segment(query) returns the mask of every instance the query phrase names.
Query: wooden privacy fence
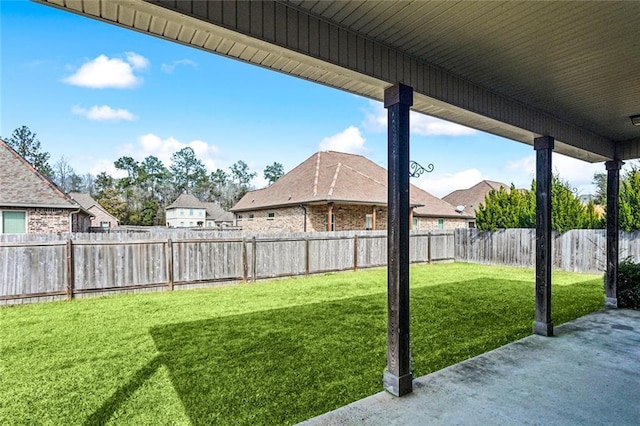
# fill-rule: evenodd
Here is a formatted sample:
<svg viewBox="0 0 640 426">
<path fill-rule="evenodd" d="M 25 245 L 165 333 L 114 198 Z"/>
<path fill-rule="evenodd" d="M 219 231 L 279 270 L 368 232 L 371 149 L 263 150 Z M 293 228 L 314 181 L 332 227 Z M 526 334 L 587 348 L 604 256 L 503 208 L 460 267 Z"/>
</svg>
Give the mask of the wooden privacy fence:
<svg viewBox="0 0 640 426">
<path fill-rule="evenodd" d="M 237 234 L 233 237 L 216 235 L 213 239 L 204 234 L 196 238 L 140 239 L 140 235 L 109 237 L 77 237 L 65 239 L 43 238 L 39 241 L 0 242 L 0 303 L 18 303 L 31 300 L 52 300 L 68 298 L 94 293 L 107 293 L 156 289 L 172 290 L 177 287 L 234 281 L 254 281 L 260 279 L 349 270 L 386 265 L 387 255 L 386 231 L 361 233 L 355 232 L 243 236 Z M 446 232 L 412 232 L 410 242 L 410 258 L 412 262 L 452 261 L 454 257 L 454 233 Z"/>
<path fill-rule="evenodd" d="M 456 229 L 455 234 L 455 261 L 464 262 L 528 267 L 535 268 L 535 229 L 507 229 L 481 232 L 476 229 Z M 552 240 L 552 268 L 566 271 L 599 273 L 606 271 L 606 230 L 571 230 L 562 234 L 554 233 Z M 640 232 L 619 232 L 619 256 L 621 260 L 629 257 L 633 258 L 636 262 L 640 261 Z"/>
</svg>

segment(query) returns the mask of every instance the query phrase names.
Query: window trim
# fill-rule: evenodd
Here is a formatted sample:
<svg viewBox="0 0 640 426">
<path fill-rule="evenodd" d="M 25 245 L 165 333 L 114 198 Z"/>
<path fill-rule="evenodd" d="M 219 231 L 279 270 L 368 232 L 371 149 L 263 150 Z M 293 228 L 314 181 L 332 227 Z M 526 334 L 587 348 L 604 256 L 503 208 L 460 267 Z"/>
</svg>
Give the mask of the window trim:
<svg viewBox="0 0 640 426">
<path fill-rule="evenodd" d="M 7 209 L 5 210 L 0 210 L 0 234 L 5 234 L 4 227 L 4 213 L 9 212 L 24 213 L 24 233 L 11 233 L 14 234 L 29 234 L 29 225 L 28 227 L 29 219 L 29 214 L 28 210 L 24 209 Z"/>
</svg>

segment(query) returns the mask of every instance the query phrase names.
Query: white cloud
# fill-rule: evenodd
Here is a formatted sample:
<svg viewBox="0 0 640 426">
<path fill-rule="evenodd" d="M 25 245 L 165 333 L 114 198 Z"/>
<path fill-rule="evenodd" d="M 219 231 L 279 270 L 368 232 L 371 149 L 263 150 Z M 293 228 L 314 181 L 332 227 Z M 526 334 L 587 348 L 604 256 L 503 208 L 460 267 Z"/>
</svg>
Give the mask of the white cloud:
<svg viewBox="0 0 640 426">
<path fill-rule="evenodd" d="M 570 157 L 554 153 L 552 157 L 552 167 L 554 172 L 563 180 L 569 182 L 572 187 L 576 188 L 578 193 L 592 193 L 594 190 L 592 183 L 594 173 L 601 172 L 605 172 L 605 166 L 601 163 L 590 163 Z M 514 174 L 527 175 L 529 181 L 535 179 L 536 161 L 536 156 L 533 154 L 520 159 L 508 162 L 504 167 L 505 171 Z"/>
<path fill-rule="evenodd" d="M 148 59 L 143 56 L 138 54 L 134 52 L 126 52 L 126 60 L 134 69 L 141 70 L 146 69 L 150 64 Z"/>
<path fill-rule="evenodd" d="M 174 61 L 170 64 L 162 64 L 161 67 L 161 71 L 170 74 L 174 71 L 176 67 L 183 65 L 192 67 L 197 68 L 198 64 L 195 62 L 191 60 L 187 59 L 183 59 Z"/>
<path fill-rule="evenodd" d="M 453 123 L 437 118 L 411 111 L 410 116 L 410 131 L 415 134 L 423 136 L 461 136 L 475 134 L 477 130 Z M 373 132 L 384 132 L 387 128 L 387 111 L 380 102 L 370 101 L 370 108 L 365 111 L 365 118 L 363 122 L 363 127 L 367 130 Z"/>
<path fill-rule="evenodd" d="M 320 142 L 319 147 L 322 150 L 329 150 L 357 154 L 364 154 L 369 150 L 364 146 L 365 141 L 359 129 L 354 126 L 349 126 L 347 129 L 337 134 L 325 138 Z"/>
<path fill-rule="evenodd" d="M 133 52 L 127 52 L 124 60 L 121 58 L 110 58 L 105 55 L 101 55 L 96 58 L 85 63 L 73 74 L 62 80 L 65 82 L 72 85 L 91 88 L 132 88 L 137 86 L 142 82 L 142 78 L 134 74 L 134 70 L 142 70 L 149 66 L 149 61 L 142 56 Z"/>
<path fill-rule="evenodd" d="M 194 140 L 186 143 L 179 141 L 173 137 L 165 139 L 153 134 L 148 134 L 141 136 L 138 140 L 138 146 L 129 146 L 125 148 L 129 155 L 140 161 L 148 156 L 152 155 L 158 158 L 168 167 L 171 162 L 171 156 L 176 152 L 186 147 L 191 147 L 199 160 L 201 160 L 205 166 L 210 172 L 217 169 L 216 163 L 218 158 L 219 150 L 217 146 L 208 144 L 207 142 L 199 140 Z"/>
<path fill-rule="evenodd" d="M 74 114 L 83 116 L 90 120 L 99 121 L 121 121 L 119 120 L 131 121 L 136 120 L 138 117 L 125 109 L 114 109 L 106 105 L 94 106 L 88 109 L 78 106 L 72 107 L 72 113 Z"/>
<path fill-rule="evenodd" d="M 413 184 L 440 198 L 445 196 L 457 189 L 465 189 L 470 187 L 487 178 L 480 170 L 473 168 L 454 173 L 432 174 L 423 174 L 420 178 L 412 180 Z"/>
<path fill-rule="evenodd" d="M 89 171 L 92 175 L 96 176 L 101 173 L 105 172 L 109 175 L 115 178 L 122 178 L 128 176 L 126 171 L 115 168 L 114 164 L 114 160 L 110 159 L 100 159 L 95 161 Z"/>
</svg>

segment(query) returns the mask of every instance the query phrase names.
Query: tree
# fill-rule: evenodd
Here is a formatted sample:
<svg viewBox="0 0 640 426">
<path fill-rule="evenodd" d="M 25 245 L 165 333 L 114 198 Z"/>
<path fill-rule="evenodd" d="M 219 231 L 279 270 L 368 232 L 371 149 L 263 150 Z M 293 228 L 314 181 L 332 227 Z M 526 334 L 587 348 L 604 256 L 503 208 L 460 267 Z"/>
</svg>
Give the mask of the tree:
<svg viewBox="0 0 640 426">
<path fill-rule="evenodd" d="M 71 191 L 71 177 L 76 174 L 73 169 L 66 159 L 64 155 L 54 164 L 52 171 L 53 170 L 52 180 L 57 184 L 59 188 L 63 190 L 63 192 L 67 193 Z"/>
<path fill-rule="evenodd" d="M 51 167 L 48 163 L 50 155 L 49 153 L 41 150 L 41 143 L 36 137 L 36 133 L 33 133 L 28 127 L 24 125 L 14 130 L 11 136 L 7 141 L 8 145 L 12 147 L 17 152 L 28 162 L 33 165 L 36 170 L 47 177 L 52 178 L 53 176 L 53 172 Z"/>
<path fill-rule="evenodd" d="M 229 200 L 232 207 L 238 201 L 249 191 L 250 187 L 249 182 L 258 174 L 254 172 L 250 172 L 247 164 L 244 161 L 240 160 L 230 166 L 231 176 L 231 181 L 234 185 L 231 189 L 231 196 Z"/>
<path fill-rule="evenodd" d="M 191 191 L 198 183 L 206 179 L 207 175 L 205 165 L 197 158 L 193 149 L 189 147 L 185 147 L 172 155 L 170 169 L 175 188 L 179 193 Z"/>
<path fill-rule="evenodd" d="M 596 192 L 594 200 L 595 204 L 602 205 L 606 205 L 607 191 L 607 174 L 603 172 L 594 173 L 592 183 L 596 188 Z"/>
<path fill-rule="evenodd" d="M 102 197 L 107 190 L 114 189 L 115 191 L 115 182 L 114 178 L 109 175 L 106 172 L 102 172 L 96 176 L 94 184 L 95 192 L 94 194 L 98 199 Z"/>
<path fill-rule="evenodd" d="M 619 224 L 620 230 L 631 231 L 640 229 L 640 169 L 633 166 L 629 172 L 621 180 L 619 198 Z"/>
<path fill-rule="evenodd" d="M 281 177 L 284 175 L 284 170 L 283 165 L 275 161 L 272 165 L 267 165 L 264 171 L 264 178 L 268 181 L 270 185 L 277 181 Z"/>
<path fill-rule="evenodd" d="M 494 230 L 500 228 L 535 228 L 536 187 L 534 180 L 530 191 L 516 190 L 513 185 L 508 193 L 502 188 L 498 191 L 491 191 L 485 199 L 485 203 L 480 205 L 476 215 L 476 223 L 478 228 L 482 230 Z M 561 233 L 571 229 L 580 229 L 601 228 L 603 224 L 592 202 L 587 207 L 582 204 L 568 183 L 557 176 L 552 176 L 551 213 L 552 229 Z"/>
</svg>

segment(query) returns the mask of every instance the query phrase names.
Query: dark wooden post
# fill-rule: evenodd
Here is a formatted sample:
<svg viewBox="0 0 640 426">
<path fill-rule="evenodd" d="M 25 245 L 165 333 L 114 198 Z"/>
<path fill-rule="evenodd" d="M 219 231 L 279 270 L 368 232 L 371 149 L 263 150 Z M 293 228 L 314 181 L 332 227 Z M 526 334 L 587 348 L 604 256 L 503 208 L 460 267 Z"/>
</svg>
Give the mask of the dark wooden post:
<svg viewBox="0 0 640 426">
<path fill-rule="evenodd" d="M 388 326 L 387 349 L 387 368 L 384 374 L 383 385 L 386 390 L 396 396 L 401 396 L 412 392 L 412 382 L 409 321 L 409 203 L 409 113 L 413 100 L 413 88 L 402 84 L 397 84 L 386 89 L 384 93 L 384 106 L 388 111 L 388 257 L 387 265 L 388 273 Z"/>
<path fill-rule="evenodd" d="M 333 223 L 333 217 L 332 219 L 333 213 L 333 203 L 328 203 L 327 214 L 327 230 L 325 231 L 332 231 L 334 226 Z"/>
<path fill-rule="evenodd" d="M 167 241 L 167 249 L 166 253 L 167 259 L 167 266 L 168 284 L 168 288 L 170 291 L 174 290 L 174 269 L 173 254 L 173 250 L 172 239 L 169 238 Z"/>
<path fill-rule="evenodd" d="M 242 251 L 243 273 L 243 282 L 247 283 L 248 277 L 248 260 L 247 247 L 247 243 L 246 238 L 243 238 L 241 242 L 242 246 Z"/>
<path fill-rule="evenodd" d="M 357 233 L 354 237 L 353 262 L 353 270 L 356 271 L 358 270 L 358 236 Z"/>
<path fill-rule="evenodd" d="M 536 152 L 536 267 L 535 290 L 535 320 L 533 332 L 540 335 L 553 336 L 553 325 L 551 317 L 551 260 L 552 255 L 551 224 L 551 195 L 552 173 L 552 154 L 554 146 L 554 137 L 544 136 L 534 139 L 534 148 Z"/>
<path fill-rule="evenodd" d="M 605 162 L 607 173 L 607 213 L 606 217 L 607 223 L 607 262 L 605 291 L 606 295 L 605 300 L 605 308 L 617 308 L 617 281 L 619 257 L 619 173 L 621 168 L 624 163 L 618 160 L 614 160 Z"/>
<path fill-rule="evenodd" d="M 252 278 L 254 282 L 256 281 L 257 277 L 256 278 L 257 273 L 256 268 L 257 270 L 257 245 L 256 238 L 254 235 L 252 238 Z"/>
<path fill-rule="evenodd" d="M 66 291 L 68 300 L 72 299 L 74 295 L 75 279 L 74 261 L 73 250 L 73 244 L 71 238 L 69 238 L 66 243 L 66 257 L 67 259 L 66 264 L 67 282 Z"/>
<path fill-rule="evenodd" d="M 309 275 L 310 273 L 310 242 L 308 237 L 306 237 L 305 240 L 305 275 Z"/>
</svg>

